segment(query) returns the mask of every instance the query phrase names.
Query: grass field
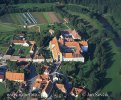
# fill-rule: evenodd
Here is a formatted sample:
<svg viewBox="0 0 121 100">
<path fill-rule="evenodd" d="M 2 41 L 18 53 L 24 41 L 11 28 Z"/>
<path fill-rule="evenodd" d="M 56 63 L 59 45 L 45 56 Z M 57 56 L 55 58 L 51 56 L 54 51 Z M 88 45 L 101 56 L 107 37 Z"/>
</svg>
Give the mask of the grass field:
<svg viewBox="0 0 121 100">
<path fill-rule="evenodd" d="M 23 53 L 20 54 L 20 56 L 24 56 L 25 57 L 30 55 L 30 51 L 29 53 L 30 49 L 30 47 L 27 47 L 16 45 L 13 47 L 15 50 L 15 51 L 13 55 L 18 56 L 19 52 L 19 50 L 22 50 Z"/>
<path fill-rule="evenodd" d="M 54 29 L 55 31 L 58 30 L 63 30 L 68 29 L 68 28 L 66 24 L 60 24 L 62 25 L 58 24 L 50 25 L 44 24 L 39 25 L 40 27 L 40 31 L 48 30 L 49 32 L 49 29 Z M 69 25 L 69 27 L 70 27 L 70 26 Z"/>
<path fill-rule="evenodd" d="M 12 39 L 14 34 L 12 33 L 0 33 L 0 53 L 5 53 L 9 46 L 9 43 Z"/>
<path fill-rule="evenodd" d="M 8 48 L 8 46 L 3 45 L 5 44 L 0 44 L 0 53 L 5 54 L 5 53 Z"/>
<path fill-rule="evenodd" d="M 0 32 L 11 32 L 16 30 L 17 29 L 17 25 L 16 27 L 15 25 L 6 23 L 6 24 L 0 22 Z"/>
<path fill-rule="evenodd" d="M 28 25 L 39 24 L 49 24 L 57 22 L 58 23 L 62 22 L 62 19 L 60 15 L 54 12 L 33 12 L 29 13 L 31 12 L 28 12 L 24 13 L 19 13 L 7 14 L 0 17 L 0 22 L 5 23 L 11 23 L 19 25 L 25 25 L 27 22 Z"/>
<path fill-rule="evenodd" d="M 0 96 L 2 96 L 6 91 L 5 87 L 3 83 L 0 83 Z"/>
<path fill-rule="evenodd" d="M 12 39 L 14 35 L 14 33 L 7 33 L 3 34 L 5 33 L 0 33 L 0 42 L 5 42 L 3 43 L 8 42 L 10 42 Z"/>
<path fill-rule="evenodd" d="M 120 53 L 121 48 L 118 48 L 115 44 L 113 40 L 112 40 L 109 42 L 112 47 L 112 53 L 114 53 L 113 60 L 113 62 L 109 69 L 108 68 L 106 78 L 110 78 L 112 81 L 105 86 L 102 91 L 102 92 L 106 92 L 110 91 L 115 94 L 120 93 L 121 93 L 121 74 L 119 74 L 119 71 L 121 71 L 121 58 L 120 60 L 121 56 L 121 51 Z"/>
</svg>

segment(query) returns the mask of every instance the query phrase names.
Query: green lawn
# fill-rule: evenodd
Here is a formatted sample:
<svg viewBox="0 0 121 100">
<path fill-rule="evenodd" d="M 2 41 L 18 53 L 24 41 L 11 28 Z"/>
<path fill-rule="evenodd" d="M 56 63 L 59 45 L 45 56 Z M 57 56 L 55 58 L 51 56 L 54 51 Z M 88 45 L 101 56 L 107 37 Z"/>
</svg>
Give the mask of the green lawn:
<svg viewBox="0 0 121 100">
<path fill-rule="evenodd" d="M 30 55 L 30 47 L 26 47 L 18 45 L 16 45 L 13 47 L 15 50 L 15 51 L 13 55 L 17 56 L 18 54 L 19 56 L 19 49 L 23 51 L 22 55 L 21 53 L 20 56 L 24 56 L 25 57 Z"/>
<path fill-rule="evenodd" d="M 119 48 L 115 45 L 114 40 L 113 42 L 111 39 L 110 44 L 112 47 L 112 53 L 114 53 L 113 59 L 113 63 L 107 71 L 107 73 L 106 78 L 110 78 L 113 80 L 111 82 L 104 87 L 102 91 L 105 92 L 112 91 L 112 93 L 120 93 L 121 91 L 121 74 L 119 74 L 119 71 L 121 71 L 121 51 L 120 53 L 121 49 L 121 48 Z"/>
<path fill-rule="evenodd" d="M 48 24 L 51 23 L 50 16 L 49 18 L 48 13 L 44 12 L 46 13 L 43 13 L 44 16 L 48 22 Z"/>
<path fill-rule="evenodd" d="M 5 44 L 0 44 L 0 53 L 6 54 L 5 53 L 8 48 L 8 46 L 3 45 Z"/>
<path fill-rule="evenodd" d="M 16 30 L 17 28 L 18 27 L 12 24 L 8 24 L 0 23 L 0 32 L 11 32 Z"/>
<path fill-rule="evenodd" d="M 14 35 L 14 33 L 12 32 L 8 33 L 0 33 L 0 42 L 10 42 L 10 39 L 11 41 Z"/>
<path fill-rule="evenodd" d="M 57 30 L 64 30 L 69 28 L 66 26 L 68 25 L 70 27 L 67 23 L 67 25 L 66 24 L 56 24 L 52 25 L 46 24 L 42 24 L 38 26 L 40 26 L 40 31 L 52 29 Z M 71 28 L 72 28 L 73 27 L 71 27 Z"/>
<path fill-rule="evenodd" d="M 49 30 L 48 25 L 49 24 L 43 24 L 39 25 L 40 27 L 40 31 L 47 30 Z"/>
<path fill-rule="evenodd" d="M 2 96 L 6 91 L 6 89 L 3 83 L 0 83 L 0 96 Z"/>
<path fill-rule="evenodd" d="M 13 13 L 9 14 L 6 14 L 2 16 L 0 16 L 0 28 L 1 30 L 5 28 L 3 27 L 8 27 L 7 30 L 11 30 L 10 29 L 12 30 L 16 28 L 14 27 L 18 27 L 18 24 L 20 26 L 25 25 L 26 20 L 27 22 L 27 18 L 28 18 L 29 19 L 31 23 L 28 23 L 29 25 L 34 24 L 33 21 L 30 20 L 30 17 L 27 16 L 27 14 L 28 13 Z M 35 20 L 36 20 L 37 24 L 48 24 L 52 23 L 50 16 L 49 17 L 48 12 L 31 12 L 30 14 L 32 15 Z M 59 13 L 54 13 L 54 15 L 58 18 L 56 19 L 62 20 L 61 14 L 60 16 Z M 26 14 L 26 19 L 23 14 Z"/>
</svg>

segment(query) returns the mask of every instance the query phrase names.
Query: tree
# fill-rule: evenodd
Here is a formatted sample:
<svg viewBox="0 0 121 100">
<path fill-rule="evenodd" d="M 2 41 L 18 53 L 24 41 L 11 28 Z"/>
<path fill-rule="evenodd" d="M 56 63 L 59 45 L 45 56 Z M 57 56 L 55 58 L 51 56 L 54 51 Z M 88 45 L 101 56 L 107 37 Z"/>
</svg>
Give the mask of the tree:
<svg viewBox="0 0 121 100">
<path fill-rule="evenodd" d="M 99 79 L 98 81 L 97 77 L 96 79 L 95 72 L 92 72 L 90 75 L 89 79 L 88 77 L 88 84 L 87 82 L 88 88 L 91 92 L 95 92 L 98 88 Z"/>
</svg>

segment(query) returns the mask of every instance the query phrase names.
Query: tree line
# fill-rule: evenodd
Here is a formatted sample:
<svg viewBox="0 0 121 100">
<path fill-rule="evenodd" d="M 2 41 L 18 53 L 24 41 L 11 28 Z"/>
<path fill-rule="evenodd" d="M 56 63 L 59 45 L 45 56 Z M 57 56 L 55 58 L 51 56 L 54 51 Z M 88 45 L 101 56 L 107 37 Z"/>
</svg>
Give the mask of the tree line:
<svg viewBox="0 0 121 100">
<path fill-rule="evenodd" d="M 121 16 L 120 10 L 121 8 L 120 3 L 121 5 L 121 0 L 0 0 L 0 4 L 7 4 L 5 5 L 13 4 L 28 3 L 49 3 L 58 2 L 64 4 L 79 4 L 89 7 L 89 9 L 95 10 L 96 12 L 101 13 L 110 13 L 118 20 L 120 20 Z"/>
</svg>

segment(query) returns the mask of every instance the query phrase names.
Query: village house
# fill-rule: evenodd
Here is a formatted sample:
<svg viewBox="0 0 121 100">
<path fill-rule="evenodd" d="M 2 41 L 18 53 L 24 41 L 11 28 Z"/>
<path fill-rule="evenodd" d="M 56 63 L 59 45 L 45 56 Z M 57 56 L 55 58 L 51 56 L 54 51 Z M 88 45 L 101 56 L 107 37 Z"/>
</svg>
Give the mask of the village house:
<svg viewBox="0 0 121 100">
<path fill-rule="evenodd" d="M 11 42 L 15 45 L 21 45 L 25 47 L 30 47 L 28 46 L 32 47 L 30 49 L 30 53 L 33 54 L 36 46 L 35 47 L 36 42 L 35 41 L 31 41 L 21 40 L 14 40 Z"/>
<path fill-rule="evenodd" d="M 23 82 L 24 82 L 24 73 L 21 73 L 9 72 L 10 71 L 6 72 L 5 79 L 12 81 Z"/>
<path fill-rule="evenodd" d="M 49 76 L 45 74 L 41 74 L 43 75 L 38 75 L 35 81 L 33 86 L 33 90 L 40 89 L 42 84 L 47 84 L 48 79 L 49 81 Z"/>
<path fill-rule="evenodd" d="M 81 94 L 85 94 L 86 92 L 84 88 L 77 88 L 73 87 L 70 94 L 75 97 L 78 97 L 80 93 Z"/>
<path fill-rule="evenodd" d="M 56 83 L 57 90 L 58 88 L 61 92 L 66 93 L 67 92 L 65 88 L 64 84 L 60 84 Z"/>
<path fill-rule="evenodd" d="M 46 66 L 46 65 L 42 67 L 43 70 L 45 75 L 49 75 L 49 66 Z"/>
<path fill-rule="evenodd" d="M 67 38 L 71 37 L 73 39 L 77 39 L 81 40 L 81 37 L 75 29 L 74 30 L 70 29 L 66 29 L 68 30 L 61 31 L 61 33 L 63 37 L 63 38 Z"/>
<path fill-rule="evenodd" d="M 87 91 L 83 88 L 82 87 L 78 88 L 73 87 L 71 91 L 70 90 L 70 94 L 74 97 L 78 97 L 81 93 L 82 94 L 86 96 Z M 62 84 L 56 83 L 56 85 L 57 89 L 61 91 L 62 93 L 66 94 L 67 92 L 66 88 L 65 88 L 64 84 Z"/>
<path fill-rule="evenodd" d="M 41 81 L 39 81 L 35 80 L 35 82 L 33 86 L 33 90 L 40 89 L 42 79 Z"/>
<path fill-rule="evenodd" d="M 16 45 L 22 45 L 27 42 L 23 40 L 13 40 L 12 43 Z"/>
<path fill-rule="evenodd" d="M 51 42 L 50 40 L 50 49 L 52 53 L 53 59 L 57 61 L 79 61 L 84 62 L 84 57 L 82 55 L 83 50 L 82 50 L 79 42 L 71 41 L 66 41 L 62 39 L 58 40 L 57 39 L 55 36 Z"/>
<path fill-rule="evenodd" d="M 3 57 L 4 60 L 16 61 L 20 62 L 21 61 L 32 61 L 31 55 L 35 56 L 33 55 L 36 51 L 36 47 L 37 49 L 36 42 L 35 41 L 31 41 L 21 40 L 14 40 L 11 42 L 15 45 L 19 45 L 25 47 L 25 50 L 27 46 L 27 50 L 29 46 L 30 50 L 28 51 L 28 55 L 26 55 L 26 56 L 21 58 L 19 54 L 20 54 L 19 51 L 20 53 L 20 49 L 22 53 L 22 50 L 20 48 L 18 51 L 14 51 L 14 52 L 18 52 L 18 54 L 14 55 L 12 55 L 14 54 L 10 52 L 13 52 L 11 48 L 15 48 L 13 47 L 15 46 L 11 45 L 10 46 L 6 53 Z M 43 61 L 43 59 L 39 59 L 38 61 L 38 59 L 34 59 L 35 62 L 40 62 L 40 60 Z"/>
<path fill-rule="evenodd" d="M 86 90 L 83 88 L 77 88 L 73 87 L 71 91 L 70 90 L 70 94 L 74 97 L 78 97 L 81 93 L 82 94 L 86 96 Z M 56 85 L 57 89 L 61 91 L 62 93 L 66 94 L 67 92 L 66 88 L 65 88 L 64 84 L 62 84 L 56 83 Z"/>
</svg>

